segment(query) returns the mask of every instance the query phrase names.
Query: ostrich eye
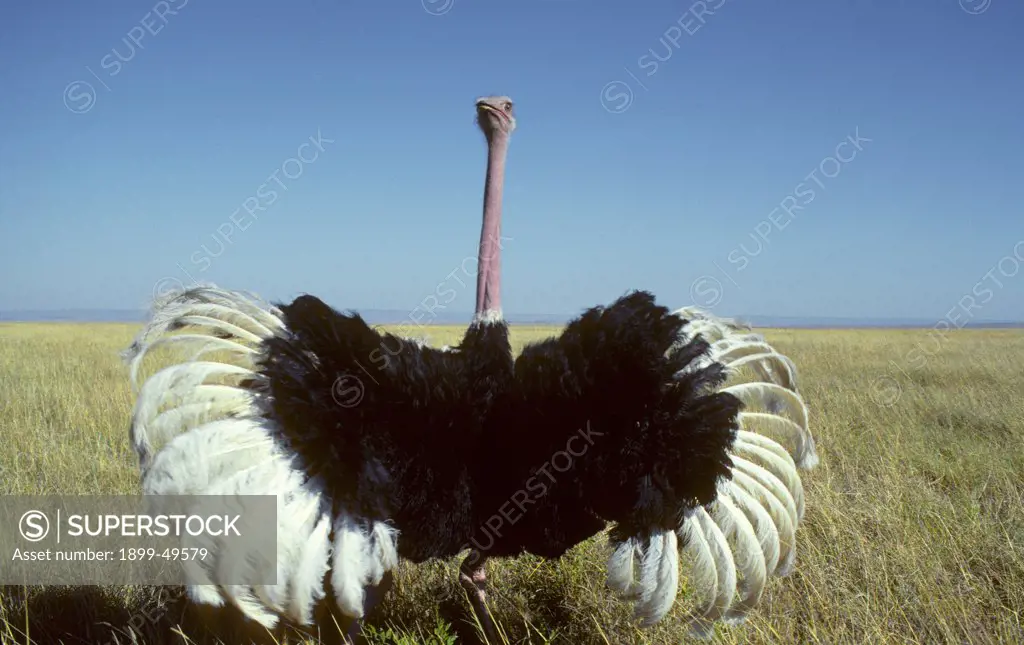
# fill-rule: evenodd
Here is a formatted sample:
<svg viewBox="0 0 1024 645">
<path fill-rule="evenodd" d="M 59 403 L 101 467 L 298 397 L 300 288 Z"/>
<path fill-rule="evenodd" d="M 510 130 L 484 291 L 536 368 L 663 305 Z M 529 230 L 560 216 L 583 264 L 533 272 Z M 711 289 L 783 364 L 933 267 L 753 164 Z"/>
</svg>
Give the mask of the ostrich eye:
<svg viewBox="0 0 1024 645">
<path fill-rule="evenodd" d="M 503 108 L 506 113 L 510 113 L 512 109 L 512 104 L 509 102 L 507 102 L 503 104 Z"/>
</svg>

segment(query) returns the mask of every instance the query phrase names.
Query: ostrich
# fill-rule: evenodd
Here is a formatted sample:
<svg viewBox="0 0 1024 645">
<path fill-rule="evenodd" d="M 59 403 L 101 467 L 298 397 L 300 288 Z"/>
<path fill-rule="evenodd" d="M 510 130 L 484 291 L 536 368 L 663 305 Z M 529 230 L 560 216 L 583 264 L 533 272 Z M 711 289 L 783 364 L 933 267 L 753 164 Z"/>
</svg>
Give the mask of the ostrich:
<svg viewBox="0 0 1024 645">
<path fill-rule="evenodd" d="M 754 333 L 695 309 L 670 312 L 645 291 L 631 292 L 608 306 L 588 309 L 555 338 L 529 345 L 513 360 L 500 302 L 500 230 L 504 164 L 515 117 L 508 97 L 484 97 L 475 104 L 488 151 L 475 315 L 460 345 L 442 351 L 371 329 L 358 314 L 341 314 L 311 295 L 275 306 L 247 293 L 200 285 L 155 301 L 149 320 L 125 354 L 135 384 L 143 356 L 160 345 L 191 346 L 194 353 L 147 378 L 137 395 L 129 435 L 139 458 L 142 490 L 148 495 L 219 494 L 276 495 L 278 502 L 277 585 L 260 585 L 259 563 L 249 563 L 249 585 L 190 584 L 189 597 L 199 604 L 233 605 L 260 625 L 312 624 L 314 606 L 329 596 L 355 628 L 401 558 L 416 563 L 469 551 L 458 574 L 490 640 L 495 627 L 486 609 L 486 560 L 528 553 L 551 559 L 611 526 L 608 585 L 635 603 L 636 614 L 647 626 L 663 619 L 677 598 L 680 552 L 694 561 L 695 586 L 707 596 L 689 623 L 696 633 L 705 633 L 714 620 L 741 620 L 761 599 L 768 575 L 788 573 L 795 558 L 795 530 L 804 512 L 804 496 L 797 467 L 811 467 L 817 456 L 791 362 Z M 575 440 L 586 445 L 568 468 L 540 480 L 542 468 Z M 337 383 L 356 378 L 363 395 L 357 405 L 337 401 Z M 521 517 L 498 530 L 489 522 L 513 502 Z M 367 357 L 387 347 L 384 363 L 366 369 Z"/>
</svg>

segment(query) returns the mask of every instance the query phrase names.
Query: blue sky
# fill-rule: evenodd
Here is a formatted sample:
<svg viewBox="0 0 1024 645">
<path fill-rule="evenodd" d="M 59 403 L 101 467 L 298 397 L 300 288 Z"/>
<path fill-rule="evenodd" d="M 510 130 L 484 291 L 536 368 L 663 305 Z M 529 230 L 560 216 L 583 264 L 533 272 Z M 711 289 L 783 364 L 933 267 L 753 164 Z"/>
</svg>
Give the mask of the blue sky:
<svg viewBox="0 0 1024 645">
<path fill-rule="evenodd" d="M 473 310 L 472 261 L 478 239 L 486 147 L 473 121 L 476 96 L 500 92 L 516 99 L 519 126 L 509 152 L 504 219 L 504 307 L 507 313 L 572 313 L 642 287 L 673 308 L 695 302 L 725 314 L 939 319 L 959 305 L 975 320 L 1024 319 L 1024 161 L 1024 91 L 1018 69 L 1024 57 L 1024 3 L 1007 0 L 872 1 L 842 2 L 485 0 L 230 2 L 112 0 L 12 3 L 0 27 L 0 82 L 0 309 L 141 308 L 156 290 L 197 278 L 283 300 L 310 292 L 341 308 L 412 309 L 438 290 L 456 290 L 448 310 Z M 245 201 L 264 209 L 251 218 Z"/>
</svg>

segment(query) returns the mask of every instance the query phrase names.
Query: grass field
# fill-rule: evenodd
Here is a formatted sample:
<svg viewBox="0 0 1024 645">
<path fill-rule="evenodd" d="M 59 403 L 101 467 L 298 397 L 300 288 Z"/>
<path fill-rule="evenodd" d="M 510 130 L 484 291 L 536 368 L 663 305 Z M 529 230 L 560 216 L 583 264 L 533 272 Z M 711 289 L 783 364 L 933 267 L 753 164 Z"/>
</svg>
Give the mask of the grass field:
<svg viewBox="0 0 1024 645">
<path fill-rule="evenodd" d="M 1024 643 L 1024 331 L 956 331 L 939 340 L 923 331 L 845 330 L 766 330 L 768 339 L 797 362 L 822 465 L 805 475 L 807 514 L 798 535 L 797 568 L 788 578 L 772 580 L 762 603 L 745 625 L 718 628 L 715 643 Z M 89 324 L 0 324 L 0 494 L 57 493 L 135 493 L 138 468 L 126 438 L 131 399 L 126 373 L 116 354 L 130 342 L 136 326 Z M 604 587 L 605 546 L 600 538 L 579 546 L 555 563 L 527 557 L 491 565 L 490 576 L 498 617 L 511 643 L 557 643 L 666 644 L 686 641 L 680 620 L 690 606 L 685 590 L 672 614 L 653 630 L 640 631 L 630 620 L 629 607 Z M 174 588 L 6 588 L 0 591 L 0 642 L 133 643 L 132 632 L 144 643 L 239 641 L 243 634 L 230 626 L 207 629 Z M 451 634 L 469 634 L 465 596 L 456 581 L 454 561 L 403 567 L 395 590 L 372 620 L 374 645 L 456 642 Z M 555 332 L 550 328 L 515 327 L 514 347 Z M 429 332 L 432 345 L 456 342 L 463 330 L 437 327 Z"/>
</svg>

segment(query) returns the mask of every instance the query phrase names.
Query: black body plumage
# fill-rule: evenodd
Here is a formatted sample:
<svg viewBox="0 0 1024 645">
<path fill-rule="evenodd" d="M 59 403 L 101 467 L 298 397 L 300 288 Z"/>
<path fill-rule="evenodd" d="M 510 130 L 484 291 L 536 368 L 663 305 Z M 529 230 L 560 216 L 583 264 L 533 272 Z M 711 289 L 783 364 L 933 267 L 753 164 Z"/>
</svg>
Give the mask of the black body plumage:
<svg viewBox="0 0 1024 645">
<path fill-rule="evenodd" d="M 308 475 L 321 477 L 333 504 L 367 520 L 386 520 L 399 530 L 398 554 L 412 561 L 451 556 L 471 545 L 495 557 L 526 552 L 553 558 L 614 522 L 618 533 L 636 535 L 655 529 L 676 529 L 687 512 L 714 499 L 718 478 L 728 477 L 731 464 L 728 452 L 736 437 L 739 399 L 714 390 L 726 376 L 717 362 L 697 369 L 693 363 L 709 351 L 704 340 L 680 338 L 685 321 L 657 304 L 648 292 L 633 292 L 607 307 L 592 308 L 570 323 L 559 337 L 527 346 L 513 362 L 505 323 L 471 325 L 461 345 L 450 352 L 433 349 L 372 329 L 358 315 L 338 313 L 316 298 L 306 295 L 281 308 L 286 331 L 267 340 L 259 367 L 268 404 L 266 415 L 275 420 L 282 441 L 298 455 Z M 338 383 L 362 389 L 359 401 L 337 400 Z M 499 513 L 516 518 L 497 528 L 487 522 Z M 566 458 L 545 468 L 559 452 Z"/>
</svg>

